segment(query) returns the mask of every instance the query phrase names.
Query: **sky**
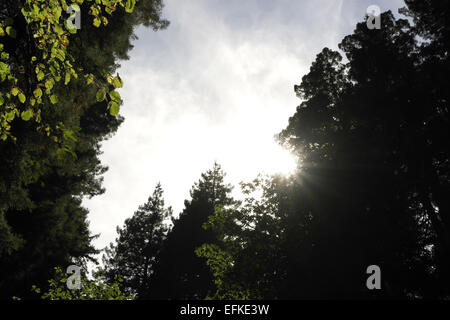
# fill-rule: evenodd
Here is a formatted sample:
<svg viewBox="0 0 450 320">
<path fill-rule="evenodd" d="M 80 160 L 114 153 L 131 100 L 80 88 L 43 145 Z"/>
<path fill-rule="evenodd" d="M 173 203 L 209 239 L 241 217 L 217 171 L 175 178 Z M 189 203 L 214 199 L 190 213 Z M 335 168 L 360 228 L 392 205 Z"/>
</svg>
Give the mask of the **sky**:
<svg viewBox="0 0 450 320">
<path fill-rule="evenodd" d="M 104 175 L 105 194 L 83 201 L 90 212 L 89 217 L 91 233 L 100 235 L 93 243 L 100 250 L 116 239 L 116 226 L 122 226 L 125 219 L 132 216 L 139 206 L 145 203 L 157 183 L 162 182 L 166 204 L 172 206 L 175 215 L 182 211 L 184 203 L 194 182 L 217 161 L 227 174 L 226 181 L 237 186 L 240 181 L 250 181 L 260 173 L 288 173 L 295 165 L 291 156 L 276 143 L 274 136 L 287 126 L 289 117 L 293 115 L 300 102 L 293 89 L 307 72 L 316 55 L 325 47 L 336 50 L 343 37 L 353 31 L 357 22 L 362 21 L 369 5 L 378 5 L 382 11 L 391 10 L 395 13 L 404 5 L 402 0 L 214 0 L 165 0 L 164 17 L 171 22 L 166 30 L 155 32 L 150 28 L 140 27 L 135 30 L 138 39 L 133 42 L 134 48 L 129 55 L 131 59 L 120 62 L 119 74 L 124 81 L 124 87 L 119 91 L 125 103 L 120 108 L 125 120 L 114 136 L 102 144 L 101 162 L 110 168 Z"/>
</svg>

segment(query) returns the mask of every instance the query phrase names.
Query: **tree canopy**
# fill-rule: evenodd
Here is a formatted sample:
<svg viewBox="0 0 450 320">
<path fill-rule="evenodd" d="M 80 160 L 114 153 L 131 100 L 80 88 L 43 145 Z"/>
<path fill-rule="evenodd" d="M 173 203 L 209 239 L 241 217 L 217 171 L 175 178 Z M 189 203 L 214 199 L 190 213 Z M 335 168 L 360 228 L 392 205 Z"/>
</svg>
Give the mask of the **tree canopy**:
<svg viewBox="0 0 450 320">
<path fill-rule="evenodd" d="M 168 221 L 172 216 L 172 212 L 171 208 L 164 208 L 163 189 L 159 183 L 146 203 L 140 207 L 131 218 L 126 219 L 123 228 L 116 228 L 119 236 L 116 240 L 116 243 L 111 243 L 104 256 L 104 268 L 108 276 L 110 281 L 114 282 L 118 274 L 123 280 L 120 284 L 122 291 L 140 297 L 145 294 L 148 290 L 149 281 L 159 260 L 161 250 L 169 229 Z"/>
<path fill-rule="evenodd" d="M 157 30 L 167 26 L 168 22 L 161 18 L 162 2 L 158 0 L 120 1 L 32 1 L 7 0 L 0 3 L 0 138 L 0 270 L 9 276 L 0 278 L 0 297 L 9 298 L 13 295 L 25 298 L 30 294 L 31 284 L 43 288 L 51 277 L 55 266 L 65 266 L 74 261 L 84 262 L 98 252 L 90 243 L 95 236 L 90 233 L 87 217 L 88 211 L 80 205 L 83 197 L 91 197 L 103 193 L 102 175 L 107 169 L 99 160 L 101 142 L 113 135 L 124 118 L 111 111 L 112 101 L 120 105 L 120 96 L 115 89 L 122 86 L 120 78 L 114 75 L 119 59 L 127 59 L 136 26 L 142 24 Z M 68 5 L 79 8 L 82 17 L 80 29 L 68 28 L 66 10 Z M 98 99 L 98 89 L 110 95 L 104 99 Z M 102 26 L 94 22 L 101 18 Z"/>
</svg>

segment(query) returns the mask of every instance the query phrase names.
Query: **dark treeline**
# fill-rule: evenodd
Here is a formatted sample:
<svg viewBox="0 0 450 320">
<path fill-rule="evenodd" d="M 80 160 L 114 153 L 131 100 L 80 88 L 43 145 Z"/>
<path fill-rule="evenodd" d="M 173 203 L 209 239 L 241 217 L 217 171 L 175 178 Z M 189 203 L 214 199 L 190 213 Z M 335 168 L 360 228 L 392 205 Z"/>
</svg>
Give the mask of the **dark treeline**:
<svg viewBox="0 0 450 320">
<path fill-rule="evenodd" d="M 293 89 L 302 101 L 285 129 L 278 136 L 279 142 L 298 158 L 298 169 L 290 176 L 257 177 L 254 181 L 240 184 L 245 199 L 238 201 L 231 196 L 232 187 L 225 182 L 225 174 L 217 163 L 194 184 L 182 212 L 176 215 L 165 205 L 162 186 L 158 184 L 148 200 L 118 230 L 118 236 L 103 255 L 102 281 L 119 287 L 122 292 L 137 299 L 301 299 L 305 298 L 382 299 L 450 299 L 450 265 L 449 84 L 450 2 L 407 0 L 398 20 L 390 11 L 381 14 L 381 29 L 369 29 L 364 20 L 339 45 L 340 52 L 325 48 L 318 54 L 309 71 Z M 108 115 L 100 102 L 78 112 L 70 106 L 90 97 L 74 87 L 61 106 L 61 113 L 79 123 L 81 130 L 75 149 L 78 159 L 57 160 L 53 145 L 24 125 L 15 126 L 18 143 L 1 143 L 0 218 L 1 236 L 0 240 L 1 296 L 26 295 L 31 284 L 45 285 L 45 280 L 52 278 L 52 267 L 85 261 L 95 253 L 86 221 L 87 211 L 80 206 L 81 196 L 98 194 L 102 191 L 100 174 L 105 170 L 98 162 L 99 142 L 116 130 L 122 119 Z M 133 25 L 152 21 L 154 29 L 167 25 L 159 16 L 161 3 L 153 2 L 153 14 L 133 14 L 117 27 L 124 40 L 110 43 L 103 61 L 95 62 L 106 68 L 115 68 L 114 58 L 126 56 Z M 369 275 L 366 271 L 373 264 L 381 269 L 381 290 L 369 290 L 366 284 Z M 106 33 L 103 39 L 86 36 L 86 41 L 97 42 L 97 49 L 118 35 Z M 39 158 L 41 169 L 32 171 L 36 176 L 30 178 L 29 164 Z M 86 61 L 100 59 L 94 49 Z M 135 12 L 150 8 L 137 2 Z"/>
</svg>

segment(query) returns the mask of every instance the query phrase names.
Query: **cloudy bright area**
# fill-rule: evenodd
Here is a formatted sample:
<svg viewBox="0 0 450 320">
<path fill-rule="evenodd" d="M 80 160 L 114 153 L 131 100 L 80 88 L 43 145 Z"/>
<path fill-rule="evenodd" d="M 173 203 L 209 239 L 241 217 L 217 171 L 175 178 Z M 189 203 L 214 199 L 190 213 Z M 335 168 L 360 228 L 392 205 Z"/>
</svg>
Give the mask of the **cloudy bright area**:
<svg viewBox="0 0 450 320">
<path fill-rule="evenodd" d="M 184 199 L 189 198 L 189 189 L 216 160 L 227 174 L 227 181 L 234 184 L 252 179 L 260 172 L 271 173 L 288 171 L 293 167 L 289 154 L 276 144 L 273 136 L 284 128 L 300 103 L 293 90 L 294 84 L 298 84 L 317 54 L 326 46 L 334 50 L 343 37 L 353 31 L 356 23 L 363 20 L 367 7 L 378 4 L 382 11 L 391 9 L 395 14 L 404 1 L 310 0 L 281 0 L 275 1 L 239 0 L 166 0 L 163 16 L 170 21 L 169 29 L 156 32 L 146 28 L 136 29 L 138 40 L 134 41 L 134 48 L 130 53 L 130 60 L 123 61 L 118 71 L 125 84 L 120 92 L 124 101 L 121 112 L 125 119 L 117 134 L 103 144 L 101 161 L 110 168 L 104 176 L 105 193 L 92 199 L 85 199 L 84 204 L 90 211 L 90 231 L 101 236 L 93 242 L 97 248 L 103 248 L 116 237 L 116 226 L 121 225 L 151 194 L 157 182 L 161 182 L 165 192 L 166 204 L 172 206 L 176 215 L 183 209 Z"/>
</svg>

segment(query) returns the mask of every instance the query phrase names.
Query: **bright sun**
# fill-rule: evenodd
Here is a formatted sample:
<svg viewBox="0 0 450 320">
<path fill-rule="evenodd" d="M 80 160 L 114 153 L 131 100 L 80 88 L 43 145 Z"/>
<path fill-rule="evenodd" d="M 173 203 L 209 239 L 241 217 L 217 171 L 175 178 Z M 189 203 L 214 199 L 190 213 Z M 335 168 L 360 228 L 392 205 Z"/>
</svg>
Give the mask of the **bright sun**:
<svg viewBox="0 0 450 320">
<path fill-rule="evenodd" d="M 296 158 L 287 150 L 283 148 L 279 145 L 275 143 L 273 143 L 272 147 L 268 149 L 263 159 L 261 159 L 261 167 L 264 172 L 268 174 L 279 174 L 288 175 L 294 172 L 297 166 Z"/>
</svg>

